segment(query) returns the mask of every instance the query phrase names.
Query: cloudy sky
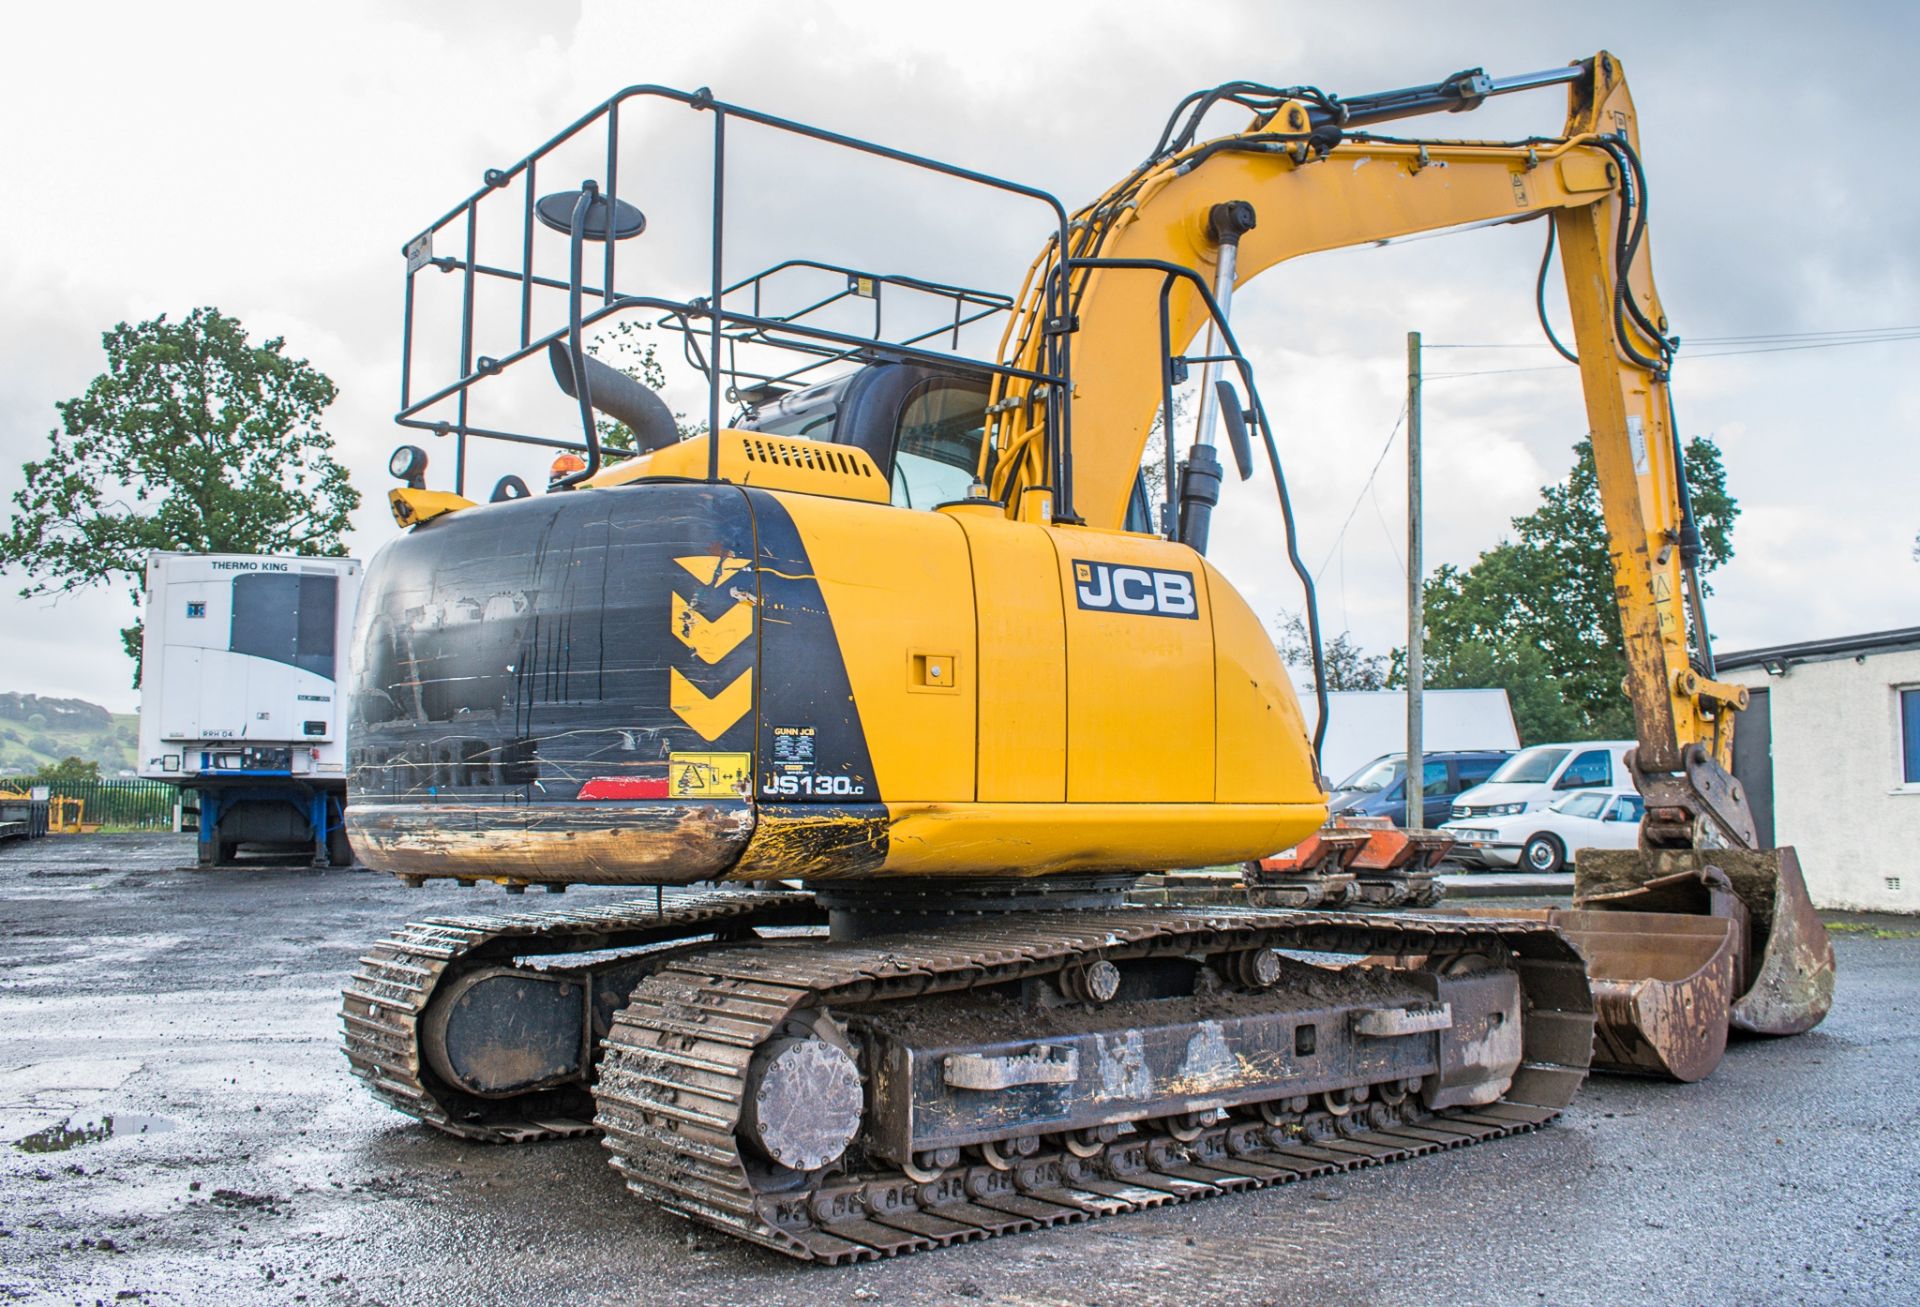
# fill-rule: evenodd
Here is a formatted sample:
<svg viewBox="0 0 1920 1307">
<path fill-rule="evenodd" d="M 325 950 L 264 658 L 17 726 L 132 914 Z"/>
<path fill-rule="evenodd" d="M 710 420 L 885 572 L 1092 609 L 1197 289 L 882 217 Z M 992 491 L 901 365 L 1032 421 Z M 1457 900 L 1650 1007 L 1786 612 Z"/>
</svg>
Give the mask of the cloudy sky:
<svg viewBox="0 0 1920 1307">
<path fill-rule="evenodd" d="M 1899 138 L 1920 22 L 1911 4 L 1733 4 L 1369 5 L 1364 24 L 1330 21 L 1328 7 L 1287 2 L 1031 5 L 522 3 L 322 5 L 74 4 L 26 9 L 9 18 L 10 70 L 0 84 L 7 183 L 0 200 L 0 492 L 10 496 L 68 398 L 101 369 L 100 332 L 112 324 L 214 304 L 328 372 L 342 392 L 327 422 L 368 501 L 355 518 L 354 551 L 367 557 L 393 532 L 383 507 L 398 385 L 402 242 L 475 186 L 622 84 L 647 81 L 686 87 L 1024 180 L 1077 204 L 1139 161 L 1181 94 L 1236 77 L 1352 93 L 1430 81 L 1472 65 L 1502 75 L 1556 66 L 1606 47 L 1625 63 L 1641 117 L 1657 278 L 1676 331 L 1696 342 L 1920 324 L 1919 179 Z M 1277 426 L 1329 625 L 1381 650 L 1402 638 L 1404 457 L 1397 443 L 1367 483 L 1400 411 L 1405 332 L 1418 328 L 1431 344 L 1520 345 L 1433 355 L 1427 395 L 1429 562 L 1470 562 L 1567 467 L 1585 423 L 1574 371 L 1550 368 L 1532 314 L 1537 224 L 1329 255 L 1275 270 L 1244 292 L 1235 310 Z M 1734 561 L 1716 577 L 1711 619 L 1721 649 L 1920 624 L 1917 341 L 1759 353 L 1703 343 L 1682 354 L 1675 390 L 1684 431 L 1717 439 L 1742 508 Z M 1028 210 L 987 211 L 937 185 L 887 183 L 776 141 L 742 135 L 732 156 L 731 273 L 792 253 L 1012 290 L 1043 230 Z M 120 592 L 23 602 L 13 577 L 0 610 L 0 688 L 84 697 L 125 711 L 136 704 L 116 633 L 132 612 Z M 683 112 L 630 135 L 650 231 L 637 246 L 670 297 L 699 293 L 694 233 L 704 175 Z M 1266 615 L 1298 605 L 1267 489 L 1233 489 L 1215 530 L 1215 556 Z M 1564 100 L 1549 90 L 1424 125 L 1435 136 L 1557 131 Z M 476 484 L 516 468 L 534 482 L 545 459 L 500 450 L 476 458 Z"/>
</svg>

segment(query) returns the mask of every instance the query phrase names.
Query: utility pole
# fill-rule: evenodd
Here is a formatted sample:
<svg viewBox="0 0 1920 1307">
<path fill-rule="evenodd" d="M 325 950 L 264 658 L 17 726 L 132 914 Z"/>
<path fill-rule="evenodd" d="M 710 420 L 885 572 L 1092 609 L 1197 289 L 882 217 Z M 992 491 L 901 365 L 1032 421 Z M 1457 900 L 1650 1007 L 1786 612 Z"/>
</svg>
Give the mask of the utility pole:
<svg viewBox="0 0 1920 1307">
<path fill-rule="evenodd" d="M 1408 531 L 1407 562 L 1408 597 L 1406 810 L 1404 828 L 1417 831 L 1424 828 L 1423 648 L 1424 614 L 1422 540 L 1421 423 L 1422 382 L 1420 333 L 1416 331 L 1407 335 Z"/>
</svg>

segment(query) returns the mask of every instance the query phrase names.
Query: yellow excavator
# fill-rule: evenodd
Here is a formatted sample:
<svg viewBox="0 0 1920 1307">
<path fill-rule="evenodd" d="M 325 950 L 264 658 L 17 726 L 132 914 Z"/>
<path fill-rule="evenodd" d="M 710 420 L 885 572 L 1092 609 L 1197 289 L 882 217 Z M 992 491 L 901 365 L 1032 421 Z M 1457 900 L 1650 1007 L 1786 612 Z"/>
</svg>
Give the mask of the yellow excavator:
<svg viewBox="0 0 1920 1307">
<path fill-rule="evenodd" d="M 628 87 L 409 240 L 401 424 L 452 436 L 461 455 L 453 490 L 428 489 L 422 449 L 394 454 L 396 537 L 369 566 L 357 622 L 347 823 L 359 858 L 414 883 L 653 886 L 648 897 L 581 909 L 421 920 L 374 945 L 344 993 L 345 1047 L 355 1072 L 396 1109 L 459 1137 L 506 1142 L 598 1131 L 631 1189 L 675 1212 L 805 1260 L 857 1261 L 1347 1170 L 1535 1129 L 1564 1109 L 1593 1065 L 1694 1079 L 1718 1061 L 1730 1028 L 1785 1035 L 1818 1023 L 1831 1000 L 1832 954 L 1789 850 L 1762 850 L 1728 761 L 1742 688 L 1716 680 L 1695 571 L 1698 550 L 1668 390 L 1675 341 L 1649 278 L 1648 188 L 1623 71 L 1607 56 L 1504 80 L 1474 69 L 1426 86 L 1345 98 L 1315 88 L 1232 83 L 1188 96 L 1138 168 L 1078 212 L 1038 189 L 667 87 Z M 1326 820 L 1316 748 L 1270 635 L 1206 554 L 1224 431 L 1241 481 L 1265 454 L 1306 598 L 1281 458 L 1230 313 L 1236 287 L 1288 257 L 1475 224 L 1538 222 L 1560 246 L 1616 579 L 1648 816 L 1638 854 L 1579 857 L 1576 908 L 1535 914 L 1130 908 L 1124 891 L 1144 871 L 1242 862 L 1301 843 Z M 781 132 L 993 190 L 1045 213 L 1054 235 L 1012 296 L 799 259 L 738 283 L 722 280 L 728 130 Z M 644 104 L 685 106 L 713 130 L 710 292 L 692 301 L 623 289 L 617 253 L 647 222 L 616 186 L 620 120 Z M 617 314 L 651 317 L 709 381 L 706 430 L 685 438 L 659 395 L 588 354 L 589 332 Z M 1386 136 L 1383 125 L 1553 85 L 1570 100 L 1561 134 L 1490 143 Z M 480 396 L 544 360 L 580 414 L 579 438 L 487 424 Z M 544 495 L 507 476 L 484 504 L 464 494 L 466 442 L 490 437 L 564 449 Z M 458 369 L 435 385 L 415 325 L 438 270 L 459 299 Z M 539 193 L 562 148 L 605 145 L 606 173 L 573 191 Z M 772 312 L 771 278 L 803 273 L 831 284 L 814 304 Z M 915 297 L 941 305 L 935 325 L 886 328 L 888 308 Z M 480 257 L 481 213 L 523 249 L 519 260 Z M 992 362 L 940 346 L 1004 325 Z M 567 294 L 566 325 L 535 330 L 535 295 Z M 1197 431 L 1183 453 L 1176 389 L 1198 387 Z M 1222 107 L 1249 115 L 1242 131 L 1203 139 L 1202 123 Z M 629 457 L 604 447 L 616 420 Z"/>
</svg>

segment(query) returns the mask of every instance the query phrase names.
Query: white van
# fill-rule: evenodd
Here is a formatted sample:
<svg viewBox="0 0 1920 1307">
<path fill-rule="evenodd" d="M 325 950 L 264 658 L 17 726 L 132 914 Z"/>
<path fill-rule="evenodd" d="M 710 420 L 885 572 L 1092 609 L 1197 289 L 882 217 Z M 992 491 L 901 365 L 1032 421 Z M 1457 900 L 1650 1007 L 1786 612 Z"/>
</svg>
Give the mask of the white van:
<svg viewBox="0 0 1920 1307">
<path fill-rule="evenodd" d="M 1451 809 L 1452 819 L 1507 816 L 1542 809 L 1569 791 L 1586 789 L 1631 790 L 1634 786 L 1623 756 L 1636 745 L 1633 741 L 1546 743 L 1523 749 L 1500 766 L 1485 782 L 1459 795 Z"/>
</svg>

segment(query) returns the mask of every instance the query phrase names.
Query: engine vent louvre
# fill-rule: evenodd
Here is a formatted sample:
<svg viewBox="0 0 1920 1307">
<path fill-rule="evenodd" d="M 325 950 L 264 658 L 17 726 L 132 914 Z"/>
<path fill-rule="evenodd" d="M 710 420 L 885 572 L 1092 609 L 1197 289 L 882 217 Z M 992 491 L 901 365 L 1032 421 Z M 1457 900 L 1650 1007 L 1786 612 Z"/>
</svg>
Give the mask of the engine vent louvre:
<svg viewBox="0 0 1920 1307">
<path fill-rule="evenodd" d="M 742 443 L 743 454 L 748 461 L 828 473 L 872 478 L 876 475 L 870 462 L 852 457 L 842 449 L 815 441 L 785 440 L 765 437 L 747 436 Z"/>
</svg>

